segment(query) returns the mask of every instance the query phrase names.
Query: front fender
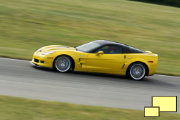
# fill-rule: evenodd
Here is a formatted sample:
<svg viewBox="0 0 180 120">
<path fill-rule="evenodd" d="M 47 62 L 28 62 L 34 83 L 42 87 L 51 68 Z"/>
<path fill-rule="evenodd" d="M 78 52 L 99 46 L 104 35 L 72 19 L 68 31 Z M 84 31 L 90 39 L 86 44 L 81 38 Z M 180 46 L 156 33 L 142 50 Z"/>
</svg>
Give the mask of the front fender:
<svg viewBox="0 0 180 120">
<path fill-rule="evenodd" d="M 87 55 L 87 53 L 85 53 L 78 51 L 59 51 L 54 54 L 54 58 L 53 61 L 59 56 L 64 55 L 69 56 L 73 59 L 74 63 L 74 71 L 81 71 L 82 69 L 82 67 L 79 63 L 79 61 L 80 55 L 84 55 L 85 58 Z M 52 65 L 53 67 L 53 64 Z"/>
</svg>

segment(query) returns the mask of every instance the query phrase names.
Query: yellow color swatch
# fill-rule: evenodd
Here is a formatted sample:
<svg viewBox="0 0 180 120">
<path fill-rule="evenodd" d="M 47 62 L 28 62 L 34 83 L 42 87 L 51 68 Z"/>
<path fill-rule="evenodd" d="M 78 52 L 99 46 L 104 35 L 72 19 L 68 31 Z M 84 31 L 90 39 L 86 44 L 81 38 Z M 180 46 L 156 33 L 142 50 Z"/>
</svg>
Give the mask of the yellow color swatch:
<svg viewBox="0 0 180 120">
<path fill-rule="evenodd" d="M 156 106 L 160 107 L 160 111 L 163 112 L 177 112 L 177 96 L 153 96 L 152 99 L 152 106 Z"/>
<path fill-rule="evenodd" d="M 160 112 L 159 109 L 161 108 L 157 107 L 144 107 L 144 116 L 147 117 L 156 117 L 160 116 Z"/>
</svg>

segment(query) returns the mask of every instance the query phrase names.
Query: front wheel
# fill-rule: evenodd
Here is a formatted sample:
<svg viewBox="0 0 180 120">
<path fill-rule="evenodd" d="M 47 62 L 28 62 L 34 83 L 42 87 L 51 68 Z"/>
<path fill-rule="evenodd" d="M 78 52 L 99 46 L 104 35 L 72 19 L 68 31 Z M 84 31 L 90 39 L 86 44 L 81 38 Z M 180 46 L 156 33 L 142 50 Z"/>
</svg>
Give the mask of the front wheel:
<svg viewBox="0 0 180 120">
<path fill-rule="evenodd" d="M 146 70 L 145 66 L 141 63 L 135 63 L 131 65 L 129 69 L 128 74 L 130 77 L 131 78 L 134 80 L 141 80 L 145 77 L 146 71 Z"/>
<path fill-rule="evenodd" d="M 62 72 L 67 72 L 71 70 L 72 66 L 72 62 L 70 58 L 71 57 L 65 56 L 60 56 L 56 58 L 54 62 L 54 66 L 57 71 Z"/>
</svg>

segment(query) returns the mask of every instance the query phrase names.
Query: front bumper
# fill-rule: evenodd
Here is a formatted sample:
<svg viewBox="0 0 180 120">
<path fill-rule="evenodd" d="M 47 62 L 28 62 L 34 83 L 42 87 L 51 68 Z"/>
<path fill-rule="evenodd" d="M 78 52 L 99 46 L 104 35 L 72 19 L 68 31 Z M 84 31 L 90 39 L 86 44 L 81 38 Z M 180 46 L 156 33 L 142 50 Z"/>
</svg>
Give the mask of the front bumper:
<svg viewBox="0 0 180 120">
<path fill-rule="evenodd" d="M 49 56 L 35 55 L 33 55 L 33 59 L 32 59 L 31 63 L 37 66 L 45 67 L 49 68 L 53 68 L 53 62 L 54 58 Z"/>
</svg>

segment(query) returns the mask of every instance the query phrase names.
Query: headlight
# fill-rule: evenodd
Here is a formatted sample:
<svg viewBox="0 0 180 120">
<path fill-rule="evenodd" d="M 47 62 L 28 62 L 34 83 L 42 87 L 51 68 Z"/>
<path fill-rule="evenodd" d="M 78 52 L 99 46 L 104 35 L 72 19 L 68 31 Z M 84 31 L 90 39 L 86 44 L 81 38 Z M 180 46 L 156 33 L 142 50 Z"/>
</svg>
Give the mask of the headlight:
<svg viewBox="0 0 180 120">
<path fill-rule="evenodd" d="M 41 54 L 43 55 L 48 55 L 54 53 L 56 51 L 48 51 L 50 52 L 45 52 Z"/>
</svg>

